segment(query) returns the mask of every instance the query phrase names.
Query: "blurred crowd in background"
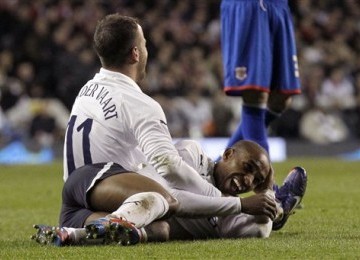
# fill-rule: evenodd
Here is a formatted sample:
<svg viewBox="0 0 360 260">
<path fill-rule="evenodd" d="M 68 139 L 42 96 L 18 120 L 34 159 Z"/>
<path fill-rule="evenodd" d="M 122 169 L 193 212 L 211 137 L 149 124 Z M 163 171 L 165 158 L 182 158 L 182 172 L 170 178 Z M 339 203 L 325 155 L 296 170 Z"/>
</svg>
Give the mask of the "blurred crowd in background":
<svg viewBox="0 0 360 260">
<path fill-rule="evenodd" d="M 169 127 L 173 137 L 228 137 L 239 120 L 241 99 L 226 97 L 222 91 L 222 70 L 220 46 L 219 0 L 73 0 L 0 0 L 0 144 L 4 144 L 14 139 L 31 140 L 41 146 L 51 146 L 62 141 L 72 103 L 81 87 L 99 70 L 100 64 L 92 47 L 92 37 L 97 21 L 107 14 L 115 12 L 139 18 L 146 38 L 149 55 L 146 80 L 141 83 L 142 88 L 162 105 L 167 117 Z M 295 96 L 291 107 L 269 130 L 270 136 L 309 140 L 321 144 L 339 142 L 353 138 L 360 139 L 360 2 L 356 0 L 290 0 L 289 4 L 294 16 L 303 95 Z"/>
</svg>

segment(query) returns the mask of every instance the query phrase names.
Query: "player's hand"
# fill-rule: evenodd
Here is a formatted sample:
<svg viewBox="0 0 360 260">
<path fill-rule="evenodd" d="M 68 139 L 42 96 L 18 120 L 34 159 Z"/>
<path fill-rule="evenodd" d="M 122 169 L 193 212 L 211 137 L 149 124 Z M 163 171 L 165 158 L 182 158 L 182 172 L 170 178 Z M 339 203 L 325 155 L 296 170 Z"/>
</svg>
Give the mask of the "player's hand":
<svg viewBox="0 0 360 260">
<path fill-rule="evenodd" d="M 264 215 L 268 217 L 272 220 L 274 220 L 276 216 L 276 207 L 275 198 L 268 193 L 260 193 L 244 198 L 240 198 L 241 202 L 242 212 L 247 214 L 254 215 Z"/>
</svg>

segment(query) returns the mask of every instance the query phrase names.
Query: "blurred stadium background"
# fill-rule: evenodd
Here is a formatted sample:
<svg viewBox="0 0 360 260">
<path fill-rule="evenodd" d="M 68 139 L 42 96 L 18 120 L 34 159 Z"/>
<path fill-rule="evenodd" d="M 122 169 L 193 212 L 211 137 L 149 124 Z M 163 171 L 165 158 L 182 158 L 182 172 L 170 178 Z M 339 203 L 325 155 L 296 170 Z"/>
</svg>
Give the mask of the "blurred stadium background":
<svg viewBox="0 0 360 260">
<path fill-rule="evenodd" d="M 61 158 L 63 137 L 70 109 L 78 91 L 98 70 L 100 65 L 92 48 L 92 36 L 97 20 L 109 13 L 117 12 L 140 18 L 147 40 L 149 54 L 147 79 L 142 83 L 143 90 L 156 99 L 164 108 L 173 138 L 193 138 L 201 140 L 213 147 L 224 142 L 240 119 L 240 99 L 226 97 L 222 91 L 222 71 L 219 38 L 219 10 L 220 0 L 89 0 L 85 1 L 75 0 L 0 0 L 0 163 L 47 162 L 55 158 Z M 303 94 L 295 97 L 291 108 L 268 131 L 274 146 L 280 149 L 270 153 L 279 154 L 279 160 L 292 156 L 344 156 L 349 159 L 360 160 L 360 2 L 356 0 L 289 0 L 295 24 Z"/>
</svg>

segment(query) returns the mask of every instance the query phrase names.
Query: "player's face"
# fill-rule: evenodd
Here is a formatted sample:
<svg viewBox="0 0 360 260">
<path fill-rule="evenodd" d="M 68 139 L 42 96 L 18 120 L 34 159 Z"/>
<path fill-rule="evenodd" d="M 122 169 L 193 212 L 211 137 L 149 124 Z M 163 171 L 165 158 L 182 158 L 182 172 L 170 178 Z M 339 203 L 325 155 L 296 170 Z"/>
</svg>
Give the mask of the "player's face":
<svg viewBox="0 0 360 260">
<path fill-rule="evenodd" d="M 233 149 L 229 149 L 224 153 L 223 160 L 218 163 L 215 170 L 215 175 L 216 185 L 223 193 L 235 196 L 242 193 L 253 191 L 258 186 L 264 183 L 270 173 L 270 162 L 265 154 L 252 155 L 247 153 L 243 153 L 240 155 Z"/>
<path fill-rule="evenodd" d="M 148 54 L 146 46 L 146 40 L 144 37 L 143 31 L 141 26 L 139 25 L 138 24 L 138 29 L 139 33 L 138 38 L 139 58 L 138 69 L 137 67 L 138 73 L 137 74 L 138 76 L 137 81 L 138 81 L 142 80 L 145 76 L 146 74 L 146 70 L 145 70 L 147 62 Z"/>
</svg>

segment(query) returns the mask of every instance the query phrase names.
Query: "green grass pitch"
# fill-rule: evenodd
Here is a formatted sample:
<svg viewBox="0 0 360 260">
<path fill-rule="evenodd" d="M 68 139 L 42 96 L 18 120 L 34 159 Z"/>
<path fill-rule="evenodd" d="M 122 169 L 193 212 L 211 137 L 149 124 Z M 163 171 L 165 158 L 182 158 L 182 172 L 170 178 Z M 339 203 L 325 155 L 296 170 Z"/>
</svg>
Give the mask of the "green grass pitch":
<svg viewBox="0 0 360 260">
<path fill-rule="evenodd" d="M 70 247 L 59 248 L 48 246 L 41 246 L 29 238 L 34 233 L 33 224 L 56 224 L 61 200 L 60 196 L 62 184 L 62 166 L 60 162 L 47 165 L 0 166 L 0 259 L 178 259 L 360 259 L 360 162 L 347 162 L 332 158 L 291 158 L 285 162 L 275 163 L 276 178 L 280 184 L 291 166 L 300 165 L 307 169 L 309 178 L 307 192 L 303 200 L 304 208 L 297 211 L 295 215 L 291 216 L 282 230 L 272 233 L 269 239 L 215 240 L 159 243 L 139 245 L 131 247 L 124 247 L 112 245 L 104 246 Z"/>
</svg>

